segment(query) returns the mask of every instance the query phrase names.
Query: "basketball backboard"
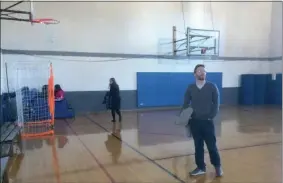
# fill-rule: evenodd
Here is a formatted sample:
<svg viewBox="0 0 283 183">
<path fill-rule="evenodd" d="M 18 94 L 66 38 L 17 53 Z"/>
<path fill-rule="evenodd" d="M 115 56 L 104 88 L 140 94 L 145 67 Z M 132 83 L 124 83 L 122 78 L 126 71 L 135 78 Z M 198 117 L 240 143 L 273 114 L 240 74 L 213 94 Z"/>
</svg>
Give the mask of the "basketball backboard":
<svg viewBox="0 0 283 183">
<path fill-rule="evenodd" d="M 220 31 L 214 30 L 194 29 L 188 28 L 187 31 L 187 40 L 188 46 L 187 50 L 188 56 L 218 56 L 219 54 L 219 45 Z"/>
<path fill-rule="evenodd" d="M 200 57 L 198 58 L 207 57 L 212 57 L 219 56 L 219 47 L 220 31 L 216 30 L 194 29 L 188 27 L 185 34 L 177 30 L 175 26 L 173 26 L 172 52 L 171 52 L 174 57 L 186 57 L 184 58 L 193 57 Z"/>
<path fill-rule="evenodd" d="M 32 22 L 34 15 L 33 5 L 33 1 L 31 0 L 24 0 L 22 1 L 1 1 L 1 20 L 8 20 L 17 21 L 28 22 Z"/>
<path fill-rule="evenodd" d="M 159 59 L 168 58 L 166 59 L 171 59 L 177 57 L 182 58 L 186 58 L 187 56 L 187 39 L 186 32 L 177 30 L 176 26 L 173 26 L 173 37 L 169 38 L 160 38 L 158 41 L 158 53 Z"/>
</svg>

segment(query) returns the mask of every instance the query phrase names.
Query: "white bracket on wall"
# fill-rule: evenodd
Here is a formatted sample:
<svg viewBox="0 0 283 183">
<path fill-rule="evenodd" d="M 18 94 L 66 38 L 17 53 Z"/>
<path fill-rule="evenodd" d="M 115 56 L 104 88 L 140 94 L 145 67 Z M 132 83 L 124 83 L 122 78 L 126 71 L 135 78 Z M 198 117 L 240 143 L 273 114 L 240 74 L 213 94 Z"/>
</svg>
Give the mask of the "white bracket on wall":
<svg viewBox="0 0 283 183">
<path fill-rule="evenodd" d="M 276 73 L 272 73 L 272 80 L 276 80 Z"/>
</svg>

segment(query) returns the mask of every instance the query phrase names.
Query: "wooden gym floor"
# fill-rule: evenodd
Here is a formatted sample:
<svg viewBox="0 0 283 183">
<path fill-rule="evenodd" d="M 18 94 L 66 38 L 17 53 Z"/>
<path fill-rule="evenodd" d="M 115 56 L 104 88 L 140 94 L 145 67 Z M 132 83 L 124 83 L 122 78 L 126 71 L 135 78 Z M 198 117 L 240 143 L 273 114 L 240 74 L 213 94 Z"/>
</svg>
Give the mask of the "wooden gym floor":
<svg viewBox="0 0 283 183">
<path fill-rule="evenodd" d="M 206 160 L 208 167 L 207 175 L 194 178 L 188 176 L 188 171 L 195 168 L 194 159 L 194 149 L 192 139 L 187 139 L 183 127 L 174 124 L 174 119 L 177 111 L 158 111 L 124 112 L 121 133 L 114 136 L 110 135 L 113 127 L 109 113 L 91 114 L 77 117 L 73 120 L 63 121 L 56 121 L 56 132 L 55 139 L 37 139 L 24 141 L 25 156 L 16 158 L 9 172 L 10 179 L 18 183 L 104 183 L 108 182 L 115 183 L 172 183 L 176 182 L 189 183 L 281 183 L 281 132 L 281 108 L 246 108 L 226 107 L 221 109 L 221 113 L 215 122 L 219 148 L 221 154 L 224 172 L 224 177 L 216 179 L 214 177 L 214 168 L 210 165 L 208 154 L 206 154 Z M 121 127 L 117 126 L 116 131 Z"/>
</svg>

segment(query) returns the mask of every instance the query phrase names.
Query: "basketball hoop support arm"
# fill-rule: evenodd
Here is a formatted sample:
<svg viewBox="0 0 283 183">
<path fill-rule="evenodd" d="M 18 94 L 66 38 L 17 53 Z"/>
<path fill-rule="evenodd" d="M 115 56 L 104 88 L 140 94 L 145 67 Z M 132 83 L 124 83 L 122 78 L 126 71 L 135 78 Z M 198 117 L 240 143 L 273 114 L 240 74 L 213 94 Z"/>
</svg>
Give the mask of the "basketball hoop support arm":
<svg viewBox="0 0 283 183">
<path fill-rule="evenodd" d="M 172 50 L 173 56 L 176 56 L 176 48 L 177 50 L 176 45 L 176 26 L 173 26 L 173 30 L 172 41 L 173 45 Z"/>
<path fill-rule="evenodd" d="M 7 10 L 11 9 L 13 7 L 17 6 L 19 4 L 23 3 L 25 1 L 20 1 L 16 3 L 11 5 L 10 6 L 5 8 L 4 11 Z M 2 13 L 2 8 L 1 11 Z"/>
<path fill-rule="evenodd" d="M 187 27 L 186 38 L 187 36 L 187 53 L 186 53 L 188 57 L 190 54 L 190 39 L 189 35 L 190 29 L 191 28 Z"/>
<path fill-rule="evenodd" d="M 26 1 L 20 1 L 18 2 L 17 2 L 7 7 L 2 9 L 2 8 L 0 9 L 1 15 L 0 19 L 5 20 L 18 21 L 31 22 L 32 18 L 32 12 L 28 11 L 15 10 L 11 10 L 11 8 L 12 8 Z M 9 13 L 14 14 L 19 14 L 26 15 L 29 17 L 25 18 L 17 18 L 10 15 Z"/>
</svg>

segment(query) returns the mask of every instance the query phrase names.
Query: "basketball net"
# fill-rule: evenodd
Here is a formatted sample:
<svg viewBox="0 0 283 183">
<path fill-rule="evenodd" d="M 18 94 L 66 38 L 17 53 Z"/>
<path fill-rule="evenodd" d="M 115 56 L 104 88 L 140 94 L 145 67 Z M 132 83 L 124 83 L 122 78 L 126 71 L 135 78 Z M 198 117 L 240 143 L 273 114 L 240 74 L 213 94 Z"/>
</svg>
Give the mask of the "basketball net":
<svg viewBox="0 0 283 183">
<path fill-rule="evenodd" d="M 33 19 L 31 22 L 32 24 L 37 23 L 48 25 L 53 24 L 57 24 L 61 23 L 57 20 L 49 18 L 44 18 L 42 19 Z"/>
<path fill-rule="evenodd" d="M 45 35 L 47 44 L 52 44 L 54 41 L 54 31 L 52 31 L 52 28 L 55 28 L 53 27 L 49 27 L 49 25 L 55 25 L 60 23 L 59 21 L 51 18 L 44 18 L 40 19 L 33 19 L 31 22 L 32 25 L 37 24 L 44 25 L 44 28 L 41 28 L 43 29 L 38 31 L 42 31 L 46 32 L 41 34 L 44 35 Z M 52 46 L 50 45 L 50 47 L 54 47 Z"/>
</svg>

